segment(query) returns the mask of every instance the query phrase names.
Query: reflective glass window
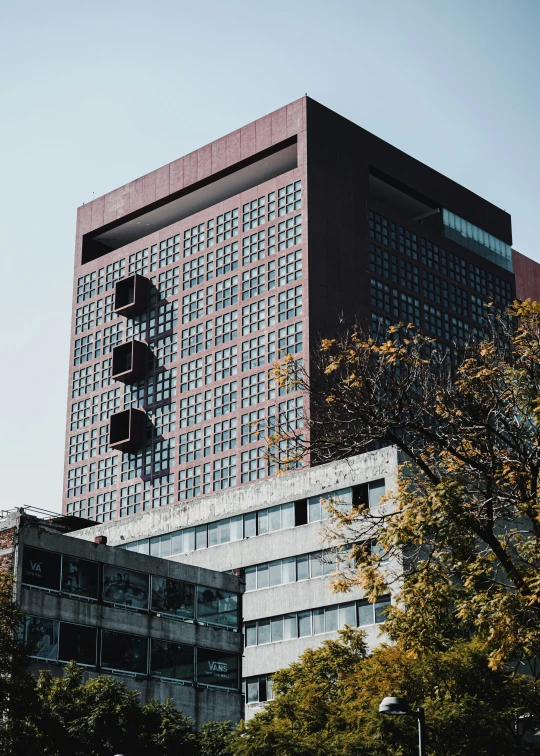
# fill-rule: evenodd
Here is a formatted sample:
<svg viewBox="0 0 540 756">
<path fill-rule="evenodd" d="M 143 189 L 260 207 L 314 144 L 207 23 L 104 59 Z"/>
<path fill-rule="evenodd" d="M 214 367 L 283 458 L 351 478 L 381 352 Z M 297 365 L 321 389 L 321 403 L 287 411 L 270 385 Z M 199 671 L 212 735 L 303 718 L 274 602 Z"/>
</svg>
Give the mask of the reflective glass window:
<svg viewBox="0 0 540 756">
<path fill-rule="evenodd" d="M 152 578 L 152 610 L 158 613 L 181 618 L 194 618 L 195 614 L 195 586 L 191 584 L 169 578 L 154 576 Z"/>
<path fill-rule="evenodd" d="M 283 617 L 282 616 L 271 619 L 271 641 L 273 642 L 282 641 L 284 638 L 284 626 Z"/>
<path fill-rule="evenodd" d="M 223 590 L 201 586 L 197 586 L 197 618 L 201 621 L 226 627 L 234 628 L 238 628 L 238 594 Z"/>
<path fill-rule="evenodd" d="M 285 615 L 283 619 L 284 621 L 284 640 L 296 638 L 297 636 L 297 618 L 296 613 Z"/>
<path fill-rule="evenodd" d="M 58 660 L 58 645 L 59 625 L 58 621 L 31 616 L 27 616 L 25 623 L 25 640 L 29 647 L 29 655 L 35 657 L 43 659 L 54 660 Z"/>
<path fill-rule="evenodd" d="M 61 622 L 60 627 L 59 652 L 58 659 L 65 662 L 74 661 L 82 665 L 95 666 L 97 661 L 96 657 L 97 649 L 97 632 L 96 628 Z"/>
<path fill-rule="evenodd" d="M 153 639 L 151 641 L 151 659 L 150 674 L 158 677 L 189 682 L 194 682 L 194 647 L 192 646 Z"/>
<path fill-rule="evenodd" d="M 62 558 L 62 590 L 63 592 L 87 598 L 98 599 L 98 577 L 99 567 L 97 563 L 64 555 Z"/>
<path fill-rule="evenodd" d="M 239 657 L 235 654 L 198 647 L 196 651 L 197 659 L 197 683 L 200 684 L 237 690 L 239 687 Z"/>
<path fill-rule="evenodd" d="M 308 636 L 312 635 L 311 622 L 311 611 L 304 611 L 298 613 L 298 633 L 299 637 Z"/>
<path fill-rule="evenodd" d="M 104 630 L 102 632 L 101 666 L 108 669 L 126 671 L 142 674 L 147 674 L 148 654 L 148 639 L 141 636 L 132 635 Z"/>
<path fill-rule="evenodd" d="M 296 581 L 296 557 L 291 557 L 282 560 L 282 581 L 284 584 Z"/>
<path fill-rule="evenodd" d="M 104 565 L 103 570 L 103 600 L 107 602 L 132 608 L 143 609 L 148 609 L 149 603 L 149 576 L 143 573 L 128 570 L 110 565 Z"/>
</svg>

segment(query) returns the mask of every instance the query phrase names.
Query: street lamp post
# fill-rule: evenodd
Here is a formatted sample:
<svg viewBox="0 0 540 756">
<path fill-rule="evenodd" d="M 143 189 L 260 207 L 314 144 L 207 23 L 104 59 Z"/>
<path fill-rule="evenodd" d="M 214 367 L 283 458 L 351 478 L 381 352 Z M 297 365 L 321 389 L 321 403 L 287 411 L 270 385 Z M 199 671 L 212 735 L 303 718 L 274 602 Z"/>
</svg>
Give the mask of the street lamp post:
<svg viewBox="0 0 540 756">
<path fill-rule="evenodd" d="M 424 709 L 420 708 L 413 710 L 406 699 L 394 697 L 385 697 L 379 707 L 379 712 L 383 714 L 398 716 L 415 716 L 418 721 L 418 730 L 419 756 L 426 756 L 425 719 Z"/>
</svg>

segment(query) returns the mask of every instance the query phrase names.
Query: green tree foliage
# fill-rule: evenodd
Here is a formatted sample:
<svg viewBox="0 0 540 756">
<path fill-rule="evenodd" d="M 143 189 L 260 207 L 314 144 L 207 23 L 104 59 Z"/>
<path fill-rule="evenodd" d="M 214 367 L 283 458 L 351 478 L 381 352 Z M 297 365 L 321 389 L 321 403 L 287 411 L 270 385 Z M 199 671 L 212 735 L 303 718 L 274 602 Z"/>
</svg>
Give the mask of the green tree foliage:
<svg viewBox="0 0 540 756">
<path fill-rule="evenodd" d="M 378 705 L 386 695 L 406 696 L 413 707 L 424 706 L 426 714 L 429 756 L 500 756 L 540 753 L 540 746 L 531 743 L 530 734 L 540 725 L 540 690 L 531 677 L 514 674 L 510 668 L 491 669 L 487 651 L 479 641 L 460 641 L 449 651 L 423 653 L 421 658 L 397 646 L 381 646 L 371 655 L 367 654 L 362 632 L 345 628 L 339 641 L 325 641 L 319 648 L 307 650 L 297 662 L 273 676 L 275 700 L 267 704 L 265 710 L 241 726 L 233 751 L 236 756 L 409 756 L 417 751 L 416 719 L 384 716 L 378 714 Z"/>
<path fill-rule="evenodd" d="M 28 752 L 29 745 L 34 741 L 34 730 L 28 716 L 35 708 L 36 698 L 34 680 L 27 670 L 27 659 L 26 648 L 19 640 L 23 619 L 13 600 L 13 576 L 7 573 L 0 573 L 0 753 L 22 756 Z"/>
<path fill-rule="evenodd" d="M 359 506 L 351 512 L 334 506 L 332 535 L 338 545 L 351 545 L 356 568 L 342 572 L 334 587 L 340 591 L 356 584 L 374 598 L 393 584 L 401 598 L 388 617 L 387 629 L 392 637 L 415 651 L 449 649 L 457 633 L 473 632 L 488 641 L 493 665 L 508 659 L 531 659 L 540 654 L 540 304 L 529 301 L 515 304 L 505 315 L 495 310 L 486 319 L 483 335 L 449 351 L 417 331 L 411 324 L 398 324 L 375 338 L 356 327 L 322 343 L 313 360 L 311 381 L 306 374 L 294 378 L 296 385 L 310 394 L 310 412 L 300 439 L 294 429 L 280 428 L 273 447 L 302 449 L 318 461 L 347 457 L 378 445 L 395 444 L 408 461 L 392 499 L 379 509 Z M 274 370 L 279 385 L 291 382 L 290 358 L 286 358 Z"/>
</svg>

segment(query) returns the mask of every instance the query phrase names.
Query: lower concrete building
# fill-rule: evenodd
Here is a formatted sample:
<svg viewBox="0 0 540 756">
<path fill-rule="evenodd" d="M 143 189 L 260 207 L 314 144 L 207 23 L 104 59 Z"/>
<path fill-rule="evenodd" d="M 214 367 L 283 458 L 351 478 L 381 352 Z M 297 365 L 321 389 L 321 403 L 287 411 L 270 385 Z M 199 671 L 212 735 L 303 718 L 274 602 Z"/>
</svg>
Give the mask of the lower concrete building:
<svg viewBox="0 0 540 756">
<path fill-rule="evenodd" d="M 382 496 L 394 487 L 397 479 L 398 451 L 389 447 L 344 460 L 303 470 L 293 471 L 284 476 L 180 503 L 123 519 L 92 526 L 72 533 L 73 539 L 88 540 L 103 536 L 122 553 L 146 559 L 153 557 L 164 563 L 175 563 L 178 569 L 196 568 L 238 574 L 245 582 L 242 609 L 244 638 L 243 689 L 246 699 L 245 717 L 250 718 L 272 696 L 270 676 L 277 670 L 289 665 L 307 648 L 319 645 L 323 640 L 336 638 L 338 629 L 346 624 L 364 628 L 371 647 L 380 642 L 379 624 L 391 596 L 384 597 L 375 605 L 369 603 L 359 589 L 343 594 L 332 593 L 329 586 L 334 565 L 324 535 L 325 501 L 336 499 L 346 504 L 361 501 L 377 507 Z"/>
<path fill-rule="evenodd" d="M 141 701 L 169 699 L 199 726 L 207 721 L 220 720 L 238 721 L 244 713 L 240 687 L 242 650 L 241 615 L 242 581 L 230 574 L 108 546 L 106 537 L 88 528 L 90 540 L 73 538 L 73 529 L 87 524 L 76 518 L 62 517 L 45 520 L 20 512 L 8 513 L 0 521 L 0 569 L 14 572 L 17 603 L 26 617 L 24 631 L 31 658 L 31 670 L 49 669 L 55 675 L 62 674 L 63 666 L 73 659 L 84 668 L 86 677 L 102 674 L 115 675 L 141 694 Z"/>
</svg>

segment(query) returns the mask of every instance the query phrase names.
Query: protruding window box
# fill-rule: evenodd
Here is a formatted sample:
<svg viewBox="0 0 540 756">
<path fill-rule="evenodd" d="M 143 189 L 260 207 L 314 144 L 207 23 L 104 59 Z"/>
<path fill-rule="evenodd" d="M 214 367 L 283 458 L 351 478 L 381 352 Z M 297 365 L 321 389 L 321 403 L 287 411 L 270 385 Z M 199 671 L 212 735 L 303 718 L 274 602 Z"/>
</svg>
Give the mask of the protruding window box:
<svg viewBox="0 0 540 756">
<path fill-rule="evenodd" d="M 112 355 L 112 376 L 113 380 L 119 381 L 127 384 L 134 383 L 144 378 L 146 364 L 148 357 L 148 348 L 146 344 L 138 340 L 133 340 L 114 347 Z"/>
<path fill-rule="evenodd" d="M 149 279 L 139 274 L 134 274 L 116 282 L 115 291 L 114 309 L 117 314 L 129 317 L 141 314 L 146 310 L 150 283 Z"/>
<path fill-rule="evenodd" d="M 146 413 L 140 409 L 130 408 L 110 416 L 109 436 L 109 444 L 112 450 L 135 453 L 143 447 L 145 440 L 146 418 Z"/>
</svg>

